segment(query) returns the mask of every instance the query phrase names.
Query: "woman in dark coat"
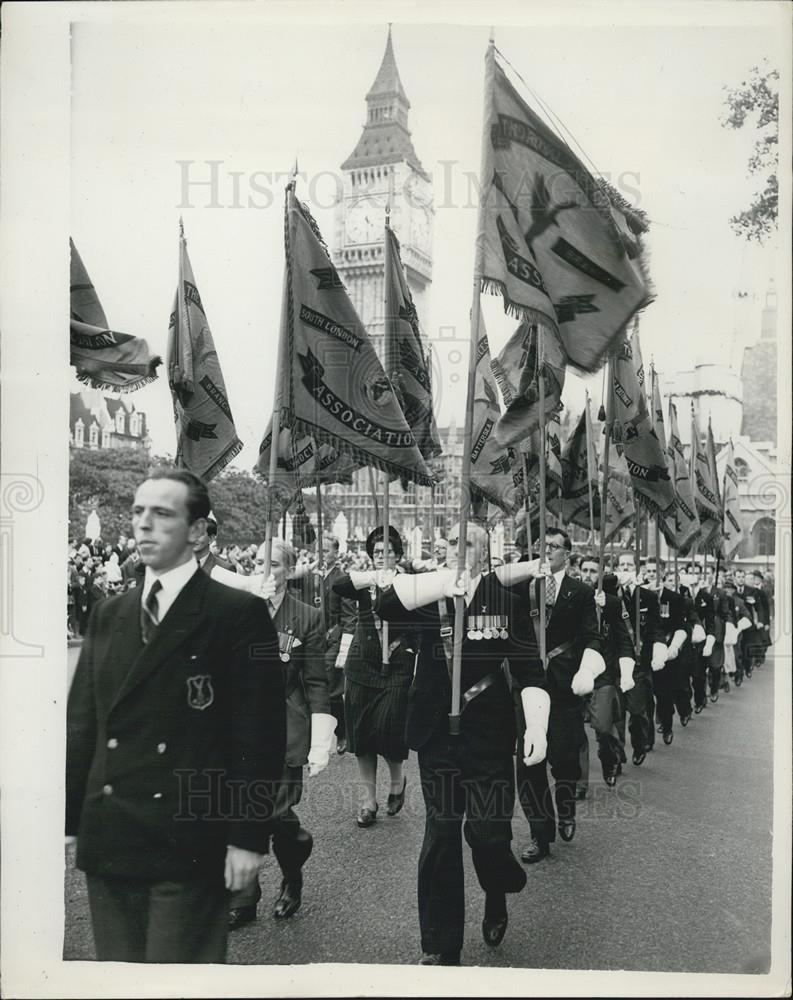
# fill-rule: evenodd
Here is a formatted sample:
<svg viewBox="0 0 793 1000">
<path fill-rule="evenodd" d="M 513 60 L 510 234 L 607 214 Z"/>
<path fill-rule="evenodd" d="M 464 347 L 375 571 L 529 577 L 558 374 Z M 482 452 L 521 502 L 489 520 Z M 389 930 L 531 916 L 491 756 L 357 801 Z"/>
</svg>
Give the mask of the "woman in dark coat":
<svg viewBox="0 0 793 1000">
<path fill-rule="evenodd" d="M 371 826 L 376 820 L 378 805 L 376 798 L 377 756 L 385 758 L 390 774 L 390 790 L 386 811 L 390 817 L 399 812 L 404 802 L 406 780 L 403 776 L 402 766 L 409 753 L 405 740 L 407 695 L 413 676 L 418 645 L 414 629 L 392 622 L 388 624 L 388 664 L 383 664 L 383 624 L 372 610 L 377 594 L 376 573 L 384 568 L 383 529 L 381 525 L 369 534 L 366 543 L 366 550 L 375 567 L 375 572 L 349 572 L 332 585 L 335 592 L 358 601 L 358 618 L 356 631 L 345 661 L 345 692 L 344 696 L 348 750 L 356 754 L 362 786 L 362 800 L 357 822 L 360 828 Z M 403 556 L 402 541 L 398 531 L 389 526 L 390 566 Z"/>
</svg>

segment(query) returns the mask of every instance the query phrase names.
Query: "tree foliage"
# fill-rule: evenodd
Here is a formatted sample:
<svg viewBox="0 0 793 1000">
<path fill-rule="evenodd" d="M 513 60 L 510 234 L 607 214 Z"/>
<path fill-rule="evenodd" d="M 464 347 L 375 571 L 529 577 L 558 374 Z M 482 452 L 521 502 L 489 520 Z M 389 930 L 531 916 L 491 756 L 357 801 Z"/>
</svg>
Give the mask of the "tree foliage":
<svg viewBox="0 0 793 1000">
<path fill-rule="evenodd" d="M 87 517 L 95 509 L 100 519 L 103 542 L 115 542 L 119 535 L 131 536 L 130 509 L 136 488 L 146 477 L 149 470 L 155 467 L 174 464 L 170 459 L 158 457 L 150 459 L 145 451 L 72 448 L 70 457 L 69 535 L 72 540 L 83 539 Z M 213 512 L 219 525 L 219 542 L 221 546 L 236 544 L 243 546 L 264 541 L 266 517 L 266 488 L 261 478 L 231 466 L 208 483 Z M 322 506 L 327 531 L 343 505 L 343 498 L 327 496 L 323 493 Z M 316 512 L 316 497 L 309 493 L 303 497 L 308 514 Z"/>
<path fill-rule="evenodd" d="M 776 231 L 778 208 L 778 113 L 779 101 L 778 86 L 779 72 L 766 66 L 752 68 L 748 79 L 735 88 L 725 87 L 727 112 L 722 120 L 722 126 L 741 130 L 747 123 L 759 132 L 748 166 L 749 173 L 765 175 L 764 188 L 756 193 L 750 206 L 730 219 L 734 231 L 747 239 L 761 241 Z"/>
</svg>

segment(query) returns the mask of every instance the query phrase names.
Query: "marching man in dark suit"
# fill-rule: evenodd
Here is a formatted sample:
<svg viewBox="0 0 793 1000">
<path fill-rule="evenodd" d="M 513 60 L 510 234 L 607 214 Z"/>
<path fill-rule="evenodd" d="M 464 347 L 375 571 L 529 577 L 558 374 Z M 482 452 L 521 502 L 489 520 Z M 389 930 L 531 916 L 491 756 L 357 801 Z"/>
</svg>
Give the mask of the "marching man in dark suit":
<svg viewBox="0 0 793 1000">
<path fill-rule="evenodd" d="M 602 655 L 606 664 L 606 671 L 596 678 L 588 709 L 590 720 L 596 736 L 604 780 L 609 787 L 614 787 L 625 763 L 624 734 L 619 727 L 623 717 L 620 692 L 626 693 L 633 688 L 634 650 L 624 618 L 627 614 L 616 594 L 616 576 L 610 573 L 603 576 L 603 591 L 596 591 L 600 564 L 596 556 L 582 555 L 580 563 L 582 581 L 595 590 L 595 601 L 598 613 Z"/>
<path fill-rule="evenodd" d="M 494 573 L 483 574 L 488 536 L 480 526 L 468 524 L 466 567 L 457 565 L 458 528 L 450 531 L 447 568 L 414 575 L 382 575 L 375 611 L 385 620 L 411 626 L 418 633 L 419 649 L 415 677 L 409 693 L 406 732 L 408 746 L 417 751 L 427 819 L 418 868 L 418 900 L 423 964 L 458 965 L 463 941 L 465 910 L 461 832 L 470 846 L 477 877 L 486 895 L 482 932 L 486 943 L 494 947 L 502 941 L 507 925 L 506 893 L 520 892 L 527 879 L 510 848 L 515 793 L 512 762 L 516 733 L 512 694 L 501 664 L 508 657 L 513 684 L 520 690 L 526 717 L 526 735 L 517 752 L 530 764 L 544 760 L 549 703 L 536 646 L 518 602 L 518 591 L 504 588 Z M 451 597 L 462 595 L 467 603 L 462 640 L 461 712 L 459 736 L 449 734 L 454 606 Z"/>
<path fill-rule="evenodd" d="M 702 584 L 701 569 L 695 561 L 687 565 L 684 581 L 681 585 L 681 594 L 687 590 L 693 603 L 691 614 L 692 629 L 691 636 L 691 649 L 689 656 L 691 678 L 694 697 L 694 714 L 700 714 L 707 705 L 707 666 L 715 644 L 715 624 L 714 605 L 712 595 Z"/>
<path fill-rule="evenodd" d="M 550 853 L 549 844 L 555 840 L 557 827 L 563 841 L 572 841 L 576 827 L 576 785 L 581 776 L 580 753 L 585 740 L 583 696 L 592 694 L 596 679 L 607 670 L 602 655 L 593 591 L 584 583 L 569 576 L 566 571 L 572 546 L 567 532 L 554 528 L 547 532 L 546 635 L 547 665 L 545 686 L 550 697 L 550 714 L 547 733 L 548 745 L 547 759 L 555 783 L 554 796 L 550 794 L 546 762 L 542 760 L 528 765 L 519 754 L 516 763 L 516 778 L 520 802 L 531 829 L 532 841 L 522 855 L 523 862 L 535 863 Z M 539 645 L 540 618 L 539 578 L 520 587 L 522 615 L 530 621 Z M 511 578 L 525 566 L 533 564 L 519 563 L 496 571 Z"/>
<path fill-rule="evenodd" d="M 313 848 L 313 837 L 302 825 L 294 810 L 301 800 L 303 787 L 303 766 L 308 764 L 310 777 L 317 775 L 327 766 L 336 721 L 330 713 L 322 622 L 319 610 L 302 603 L 287 588 L 287 580 L 295 564 L 296 554 L 293 547 L 276 538 L 272 544 L 269 579 L 264 580 L 261 574 L 239 579 L 252 582 L 258 595 L 266 602 L 279 638 L 280 658 L 286 670 L 287 741 L 285 766 L 276 802 L 272 847 L 282 873 L 280 892 L 272 914 L 278 919 L 290 918 L 301 907 L 303 882 L 302 868 Z M 255 919 L 261 890 L 257 879 L 246 888 L 232 895 L 228 927 L 233 930 Z M 256 567 L 264 566 L 265 545 L 257 552 Z M 217 578 L 233 586 L 238 585 L 224 575 L 217 574 Z"/>
<path fill-rule="evenodd" d="M 627 614 L 624 619 L 634 645 L 636 663 L 633 675 L 634 687 L 624 694 L 624 708 L 630 717 L 628 725 L 633 753 L 633 765 L 641 765 L 654 744 L 654 701 L 652 681 L 652 674 L 662 669 L 666 661 L 666 648 L 660 622 L 659 602 L 656 594 L 644 587 L 638 587 L 638 617 L 637 612 L 637 568 L 634 552 L 625 552 L 619 555 L 617 569 L 618 595 Z M 636 650 L 637 642 L 641 649 Z"/>
<path fill-rule="evenodd" d="M 345 574 L 338 562 L 339 540 L 332 535 L 323 535 L 323 571 L 319 574 L 317 595 L 314 599 L 315 605 L 321 609 L 325 636 L 325 658 L 331 713 L 336 720 L 337 753 L 344 754 L 347 748 L 346 727 L 344 712 L 344 669 L 347 653 L 354 637 L 357 615 L 357 605 L 355 601 L 343 597 L 334 590 L 334 585 L 344 578 Z"/>
<path fill-rule="evenodd" d="M 687 691 L 688 683 L 687 662 L 681 654 L 690 637 L 685 598 L 675 590 L 673 581 L 667 580 L 665 563 L 650 558 L 645 565 L 644 572 L 648 587 L 657 594 L 659 609 L 659 622 L 666 649 L 665 665 L 652 676 L 657 705 L 657 711 L 664 744 L 669 745 L 673 742 L 673 717 L 676 709 L 682 726 L 687 726 L 691 718 L 690 696 Z"/>
<path fill-rule="evenodd" d="M 217 538 L 218 528 L 216 521 L 211 515 L 206 522 L 206 529 L 199 538 L 194 548 L 195 556 L 201 567 L 210 577 L 213 567 L 219 567 L 229 572 L 236 572 L 231 563 L 215 554 L 212 550 L 212 543 Z"/>
<path fill-rule="evenodd" d="M 193 550 L 211 506 L 205 484 L 186 470 L 157 469 L 137 490 L 132 511 L 133 530 L 146 570 L 142 586 L 96 605 L 70 690 L 67 716 L 66 835 L 77 835 L 77 867 L 85 871 L 98 960 L 166 962 L 221 962 L 225 960 L 229 890 L 240 890 L 254 880 L 268 843 L 278 781 L 283 767 L 286 736 L 284 685 L 276 631 L 258 599 L 220 585 L 199 570 Z"/>
</svg>

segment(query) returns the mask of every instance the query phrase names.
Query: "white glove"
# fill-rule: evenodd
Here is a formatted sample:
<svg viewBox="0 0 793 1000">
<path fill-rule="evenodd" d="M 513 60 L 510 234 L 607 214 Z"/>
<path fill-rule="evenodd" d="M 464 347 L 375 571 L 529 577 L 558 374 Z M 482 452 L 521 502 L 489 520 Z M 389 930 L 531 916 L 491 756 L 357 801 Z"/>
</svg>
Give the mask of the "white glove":
<svg viewBox="0 0 793 1000">
<path fill-rule="evenodd" d="M 702 653 L 704 657 L 708 657 L 712 654 L 715 643 L 715 635 L 709 634 L 706 638 Z"/>
<path fill-rule="evenodd" d="M 635 682 L 633 678 L 633 673 L 635 662 L 633 658 L 629 657 L 619 657 L 620 677 L 619 685 L 622 691 L 626 693 L 635 687 Z"/>
<path fill-rule="evenodd" d="M 436 571 L 420 574 L 400 574 L 395 577 L 393 583 L 394 592 L 406 609 L 411 610 L 430 604 L 449 596 L 463 596 L 467 589 L 467 581 L 462 589 L 457 587 L 458 576 L 467 577 L 467 570 L 460 573 L 444 568 Z"/>
<path fill-rule="evenodd" d="M 259 593 L 259 588 L 264 580 L 264 575 L 259 574 L 248 576 L 244 576 L 239 573 L 229 571 L 222 567 L 214 566 L 211 571 L 210 575 L 213 580 L 235 589 L 241 590 L 252 593 L 256 596 L 261 596 Z"/>
<path fill-rule="evenodd" d="M 331 746 L 336 723 L 336 719 L 331 715 L 323 713 L 311 713 L 311 745 L 308 756 L 308 777 L 314 777 L 328 766 Z"/>
<path fill-rule="evenodd" d="M 354 638 L 353 633 L 344 632 L 341 637 L 339 649 L 336 659 L 333 666 L 338 669 L 343 669 L 346 663 L 346 660 Z"/>
<path fill-rule="evenodd" d="M 397 574 L 396 569 L 382 569 L 374 572 L 374 585 L 383 590 L 391 586 Z"/>
<path fill-rule="evenodd" d="M 660 671 L 665 665 L 667 657 L 667 648 L 664 642 L 655 642 L 653 645 L 653 652 L 651 662 L 652 671 L 656 672 Z"/>
<path fill-rule="evenodd" d="M 521 699 L 526 725 L 523 750 L 524 756 L 524 765 L 529 766 L 539 763 L 545 759 L 547 751 L 547 731 L 550 708 L 550 698 L 547 692 L 537 687 L 527 687 L 521 690 Z"/>
<path fill-rule="evenodd" d="M 349 575 L 352 586 L 358 591 L 365 590 L 371 586 L 375 585 L 375 581 L 376 575 L 374 571 L 360 571 L 350 570 Z"/>
<path fill-rule="evenodd" d="M 751 620 L 743 616 L 738 622 L 737 629 L 738 633 L 739 633 L 753 626 Z"/>
<path fill-rule="evenodd" d="M 676 659 L 686 639 L 686 635 L 684 630 L 678 629 L 674 634 L 671 642 L 669 645 L 667 655 L 667 662 Z"/>
<path fill-rule="evenodd" d="M 276 584 L 274 575 L 271 573 L 266 579 L 262 573 L 258 575 L 247 579 L 257 582 L 256 595 L 265 600 L 272 600 L 276 592 Z"/>
<path fill-rule="evenodd" d="M 737 643 L 738 635 L 738 630 L 734 624 L 729 621 L 725 623 L 725 629 L 724 646 L 733 646 Z"/>
<path fill-rule="evenodd" d="M 703 627 L 698 623 L 693 626 L 691 640 L 692 644 L 696 644 L 705 641 L 706 635 Z"/>
<path fill-rule="evenodd" d="M 593 691 L 595 679 L 606 670 L 606 665 L 602 655 L 593 649 L 587 647 L 583 652 L 579 668 L 571 682 L 571 686 L 573 693 L 579 696 L 584 696 L 589 694 Z"/>
<path fill-rule="evenodd" d="M 763 626 L 764 630 L 769 631 L 770 631 L 770 625 L 767 624 Z"/>
<path fill-rule="evenodd" d="M 606 604 L 606 596 L 604 591 L 600 590 L 596 592 L 594 599 L 596 606 L 600 608 L 604 608 Z"/>
<path fill-rule="evenodd" d="M 541 575 L 539 559 L 536 559 L 531 561 L 506 564 L 498 567 L 494 570 L 496 577 L 503 586 L 508 587 L 512 587 Z"/>
</svg>

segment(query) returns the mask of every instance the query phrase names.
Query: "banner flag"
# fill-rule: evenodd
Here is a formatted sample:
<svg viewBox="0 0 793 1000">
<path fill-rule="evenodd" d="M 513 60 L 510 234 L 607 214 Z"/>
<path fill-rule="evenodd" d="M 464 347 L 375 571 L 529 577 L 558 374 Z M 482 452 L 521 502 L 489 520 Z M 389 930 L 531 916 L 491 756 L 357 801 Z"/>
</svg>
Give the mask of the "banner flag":
<svg viewBox="0 0 793 1000">
<path fill-rule="evenodd" d="M 661 522 L 661 529 L 669 545 L 682 555 L 687 554 L 700 533 L 700 525 L 690 473 L 689 463 L 686 459 L 679 432 L 676 406 L 669 400 L 669 420 L 670 428 L 667 452 L 669 469 L 674 481 L 675 491 L 675 507 L 672 515 L 667 515 Z"/>
<path fill-rule="evenodd" d="M 733 440 L 729 440 L 724 479 L 723 503 L 724 513 L 723 525 L 724 555 L 728 558 L 737 550 L 743 538 L 743 533 L 741 523 L 739 485 L 734 456 Z"/>
<path fill-rule="evenodd" d="M 412 430 L 423 459 L 430 459 L 441 454 L 442 449 L 433 412 L 431 369 L 425 356 L 417 313 L 402 265 L 399 241 L 390 227 L 386 225 L 386 239 L 389 243 L 389 252 L 385 255 L 388 271 L 386 275 L 388 311 L 385 319 L 387 351 L 386 358 L 391 358 L 386 373 L 394 388 L 407 423 Z"/>
<path fill-rule="evenodd" d="M 393 387 L 331 261 L 317 226 L 307 209 L 296 198 L 291 184 L 286 192 L 286 233 L 287 307 L 283 312 L 286 349 L 282 352 L 286 362 L 284 408 L 289 412 L 285 423 L 293 428 L 296 436 L 308 436 L 328 444 L 360 465 L 371 465 L 425 486 L 434 482 L 418 447 L 416 438 L 405 419 Z"/>
<path fill-rule="evenodd" d="M 496 427 L 496 438 L 501 445 L 512 445 L 527 438 L 539 428 L 540 420 L 539 395 L 539 371 L 538 342 L 541 334 L 545 391 L 545 419 L 560 409 L 567 362 L 556 332 L 546 327 L 540 330 L 536 324 L 522 322 L 492 364 L 492 368 L 500 387 L 506 408 Z"/>
<path fill-rule="evenodd" d="M 511 447 L 504 448 L 497 443 L 494 433 L 494 429 L 500 416 L 500 407 L 496 383 L 491 367 L 491 358 L 484 320 L 480 319 L 479 335 L 477 343 L 473 423 L 472 424 L 470 481 L 473 501 L 483 497 L 509 514 L 513 514 L 522 506 L 524 495 L 524 471 L 522 458 L 519 452 Z"/>
<path fill-rule="evenodd" d="M 184 236 L 180 234 L 179 280 L 169 324 L 167 359 L 168 375 L 174 410 L 177 440 L 175 464 L 188 469 L 208 483 L 219 472 L 243 449 L 237 436 L 217 353 L 191 266 Z"/>
<path fill-rule="evenodd" d="M 623 453 L 630 474 L 635 500 L 653 514 L 670 512 L 674 503 L 674 488 L 667 466 L 666 456 L 656 435 L 644 390 L 639 380 L 643 376 L 640 349 L 634 354 L 634 348 L 639 349 L 638 331 L 629 343 L 625 338 L 614 358 L 612 386 L 612 411 L 614 415 L 613 436 L 618 450 Z"/>
<path fill-rule="evenodd" d="M 604 542 L 608 542 L 617 535 L 622 528 L 633 523 L 635 515 L 635 507 L 631 485 L 631 480 L 624 454 L 610 450 L 608 482 L 604 521 L 601 526 Z"/>
<path fill-rule="evenodd" d="M 713 485 L 713 490 L 718 507 L 718 518 L 716 526 L 710 540 L 710 547 L 712 552 L 717 555 L 721 552 L 723 537 L 723 525 L 724 511 L 720 492 L 716 458 L 716 452 L 711 420 L 709 416 L 706 440 L 706 450 L 710 481 Z"/>
<path fill-rule="evenodd" d="M 83 383 L 98 389 L 124 393 L 134 391 L 157 379 L 156 369 L 163 361 L 158 355 L 151 356 L 146 340 L 110 330 L 97 294 L 73 241 L 70 238 L 70 364 L 75 368 L 77 377 Z"/>
<path fill-rule="evenodd" d="M 707 449 L 702 437 L 694 407 L 692 402 L 691 413 L 691 434 L 690 479 L 694 490 L 695 508 L 700 520 L 699 551 L 704 553 L 714 550 L 718 545 L 721 530 L 722 514 L 715 481 L 712 478 Z"/>
<path fill-rule="evenodd" d="M 651 302 L 652 295 L 643 260 L 642 235 L 649 229 L 645 217 L 600 179 L 595 179 L 569 147 L 540 119 L 518 93 L 495 58 L 488 58 L 486 79 L 482 227 L 478 240 L 484 251 L 482 289 L 502 294 L 506 311 L 531 324 L 537 322 L 557 331 L 569 364 L 583 372 L 595 372 L 604 361 L 610 346 L 637 311 Z"/>
<path fill-rule="evenodd" d="M 562 469 L 561 500 L 560 510 L 562 519 L 565 524 L 573 523 L 585 528 L 590 529 L 590 513 L 589 500 L 591 483 L 595 524 L 596 528 L 600 518 L 600 499 L 597 479 L 597 459 L 592 467 L 592 457 L 587 446 L 587 409 L 582 414 L 562 453 L 561 462 Z"/>
</svg>

